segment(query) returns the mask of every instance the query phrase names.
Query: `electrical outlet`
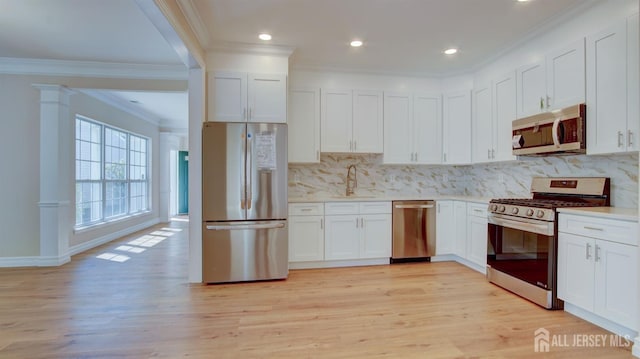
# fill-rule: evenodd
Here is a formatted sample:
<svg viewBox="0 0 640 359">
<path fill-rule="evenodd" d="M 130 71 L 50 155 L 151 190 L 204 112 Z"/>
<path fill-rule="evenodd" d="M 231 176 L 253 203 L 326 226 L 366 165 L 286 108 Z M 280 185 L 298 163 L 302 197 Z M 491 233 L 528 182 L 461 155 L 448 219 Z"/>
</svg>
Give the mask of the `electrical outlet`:
<svg viewBox="0 0 640 359">
<path fill-rule="evenodd" d="M 300 182 L 300 178 L 298 174 L 295 174 L 294 177 L 294 181 L 295 183 L 299 183 Z"/>
<path fill-rule="evenodd" d="M 498 176 L 498 181 L 499 183 L 503 183 L 505 182 L 505 178 L 503 173 L 499 173 Z"/>
<path fill-rule="evenodd" d="M 448 176 L 447 174 L 443 174 L 442 177 L 442 181 L 446 183 L 447 182 L 449 182 Z"/>
</svg>

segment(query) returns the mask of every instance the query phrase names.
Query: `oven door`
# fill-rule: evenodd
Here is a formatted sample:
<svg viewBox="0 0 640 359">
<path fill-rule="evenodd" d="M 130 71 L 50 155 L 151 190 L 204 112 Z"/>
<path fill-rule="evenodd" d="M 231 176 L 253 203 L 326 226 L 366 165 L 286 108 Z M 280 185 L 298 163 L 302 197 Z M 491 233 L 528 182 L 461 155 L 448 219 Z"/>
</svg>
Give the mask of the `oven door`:
<svg viewBox="0 0 640 359">
<path fill-rule="evenodd" d="M 521 220 L 516 217 L 512 217 L 489 213 L 487 264 L 493 269 L 541 288 L 551 291 L 555 283 L 555 259 L 556 246 L 554 232 L 554 222 Z"/>
</svg>

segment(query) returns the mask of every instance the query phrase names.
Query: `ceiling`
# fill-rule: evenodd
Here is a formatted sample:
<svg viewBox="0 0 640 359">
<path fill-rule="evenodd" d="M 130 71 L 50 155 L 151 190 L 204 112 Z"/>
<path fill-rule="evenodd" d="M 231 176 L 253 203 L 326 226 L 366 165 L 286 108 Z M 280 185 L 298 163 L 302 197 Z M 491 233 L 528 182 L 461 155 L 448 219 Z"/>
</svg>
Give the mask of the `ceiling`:
<svg viewBox="0 0 640 359">
<path fill-rule="evenodd" d="M 327 69 L 421 76 L 445 76 L 467 72 L 491 60 L 541 29 L 554 24 L 576 7 L 586 6 L 596 0 L 533 0 L 523 3 L 512 0 L 177 0 L 203 47 L 209 51 L 218 49 L 251 48 L 273 50 L 294 49 L 290 64 L 295 68 Z M 176 51 L 163 37 L 138 4 L 152 4 L 152 0 L 0 0 L 0 57 L 84 61 L 125 64 L 184 66 Z M 186 93 L 151 93 L 99 90 L 92 94 L 120 102 L 123 107 L 132 105 L 131 100 L 139 102 L 133 107 L 145 112 L 162 127 L 186 129 L 188 121 Z M 266 44 L 256 37 L 261 32 L 269 32 L 274 38 Z M 356 37 L 365 41 L 361 48 L 349 48 L 348 43 Z M 444 56 L 441 51 L 452 46 L 459 47 L 459 52 L 452 56 Z"/>
<path fill-rule="evenodd" d="M 202 44 L 209 49 L 231 47 L 235 44 L 254 45 L 266 44 L 257 38 L 259 33 L 266 32 L 273 36 L 268 46 L 282 46 L 295 48 L 292 65 L 299 68 L 329 68 L 380 73 L 434 76 L 450 75 L 464 72 L 489 61 L 516 44 L 525 37 L 551 23 L 579 5 L 592 3 L 592 0 L 531 0 L 527 2 L 511 0 L 251 0 L 179 0 Z M 441 52 L 450 47 L 458 47 L 459 53 L 447 57 Z M 353 39 L 364 40 L 364 46 L 352 49 L 348 43 Z"/>
</svg>

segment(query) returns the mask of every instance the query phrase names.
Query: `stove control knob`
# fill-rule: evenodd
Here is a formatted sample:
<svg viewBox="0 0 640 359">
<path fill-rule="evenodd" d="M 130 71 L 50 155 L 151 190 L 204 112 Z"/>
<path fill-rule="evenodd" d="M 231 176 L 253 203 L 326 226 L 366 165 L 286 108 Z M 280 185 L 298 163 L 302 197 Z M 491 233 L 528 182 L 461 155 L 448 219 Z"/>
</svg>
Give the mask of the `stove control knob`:
<svg viewBox="0 0 640 359">
<path fill-rule="evenodd" d="M 501 205 L 498 210 L 500 212 L 505 212 L 506 208 L 504 205 Z"/>
<path fill-rule="evenodd" d="M 494 212 L 496 211 L 498 206 L 496 204 L 492 204 L 490 207 L 490 210 Z"/>
<path fill-rule="evenodd" d="M 534 210 L 532 209 L 528 209 L 526 213 L 527 216 L 533 216 L 534 212 Z"/>
<path fill-rule="evenodd" d="M 540 218 L 544 217 L 544 212 L 542 210 L 538 210 L 536 213 L 536 217 Z"/>
<path fill-rule="evenodd" d="M 516 213 L 517 215 L 519 211 L 518 207 L 514 207 L 511 212 L 515 215 Z"/>
</svg>

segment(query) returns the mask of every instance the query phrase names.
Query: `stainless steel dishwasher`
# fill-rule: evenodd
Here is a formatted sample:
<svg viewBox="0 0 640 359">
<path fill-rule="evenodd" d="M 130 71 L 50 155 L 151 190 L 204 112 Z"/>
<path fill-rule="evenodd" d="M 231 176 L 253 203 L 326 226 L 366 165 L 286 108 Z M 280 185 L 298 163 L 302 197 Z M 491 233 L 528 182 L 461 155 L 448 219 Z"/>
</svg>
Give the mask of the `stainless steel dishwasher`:
<svg viewBox="0 0 640 359">
<path fill-rule="evenodd" d="M 435 201 L 393 201 L 393 219 L 392 252 L 391 263 L 414 261 L 428 261 L 436 252 L 436 243 L 435 232 L 436 220 Z"/>
</svg>

